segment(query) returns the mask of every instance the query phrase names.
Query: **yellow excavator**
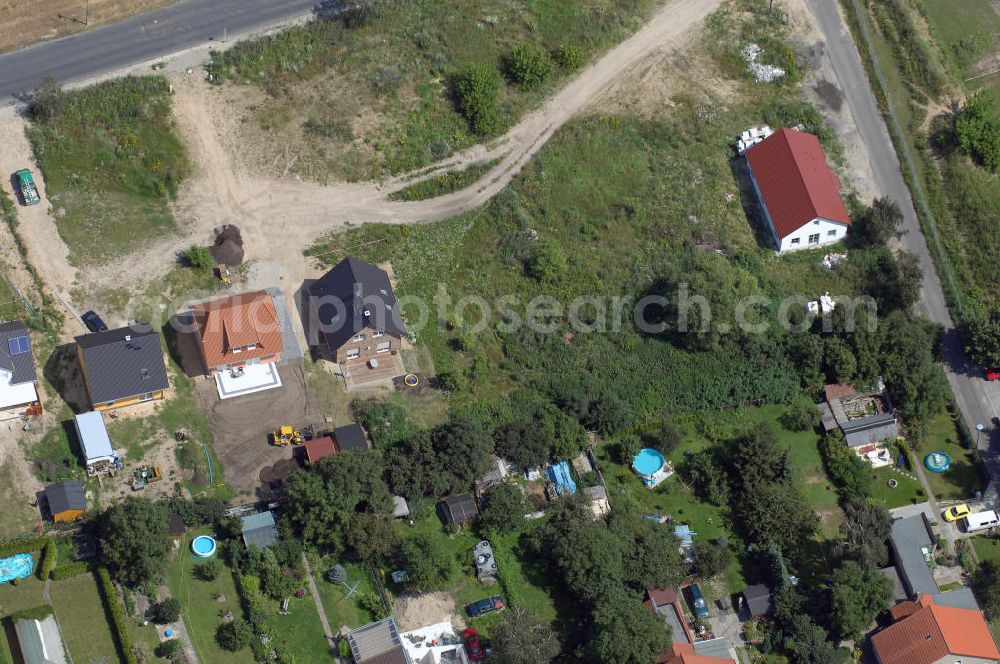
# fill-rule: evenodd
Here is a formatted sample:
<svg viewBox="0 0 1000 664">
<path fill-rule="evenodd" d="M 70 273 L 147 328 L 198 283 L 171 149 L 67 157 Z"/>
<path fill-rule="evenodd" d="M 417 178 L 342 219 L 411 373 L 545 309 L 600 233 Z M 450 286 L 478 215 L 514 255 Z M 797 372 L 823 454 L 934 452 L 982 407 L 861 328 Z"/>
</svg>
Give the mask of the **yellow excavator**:
<svg viewBox="0 0 1000 664">
<path fill-rule="evenodd" d="M 301 431 L 289 425 L 282 425 L 279 429 L 273 432 L 273 442 L 276 446 L 297 445 L 304 443 Z"/>
</svg>

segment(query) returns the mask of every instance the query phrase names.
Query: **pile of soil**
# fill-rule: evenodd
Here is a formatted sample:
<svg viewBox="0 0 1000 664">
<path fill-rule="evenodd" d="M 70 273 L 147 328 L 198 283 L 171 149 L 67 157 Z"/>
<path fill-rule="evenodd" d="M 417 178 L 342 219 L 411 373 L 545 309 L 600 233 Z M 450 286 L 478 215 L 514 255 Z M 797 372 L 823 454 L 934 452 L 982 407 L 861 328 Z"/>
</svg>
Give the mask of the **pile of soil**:
<svg viewBox="0 0 1000 664">
<path fill-rule="evenodd" d="M 211 252 L 217 264 L 231 266 L 237 266 L 242 263 L 244 256 L 243 242 L 239 229 L 234 225 L 224 225 L 218 230 L 214 244 L 211 248 Z"/>
</svg>

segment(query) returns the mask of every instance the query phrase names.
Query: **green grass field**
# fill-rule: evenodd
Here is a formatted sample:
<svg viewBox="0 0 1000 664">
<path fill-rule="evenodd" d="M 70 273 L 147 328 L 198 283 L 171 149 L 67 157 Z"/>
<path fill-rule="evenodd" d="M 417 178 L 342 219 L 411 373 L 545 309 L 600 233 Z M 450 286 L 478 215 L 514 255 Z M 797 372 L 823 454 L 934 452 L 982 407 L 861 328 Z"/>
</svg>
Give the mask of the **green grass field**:
<svg viewBox="0 0 1000 664">
<path fill-rule="evenodd" d="M 259 129 L 265 167 L 292 142 L 297 158 L 291 170 L 310 178 L 362 180 L 421 168 L 480 141 L 453 107 L 450 79 L 470 63 L 503 66 L 514 45 L 528 41 L 552 51 L 564 45 L 578 48 L 584 61 L 611 46 L 639 27 L 658 1 L 654 0 L 536 0 L 503 7 L 487 0 L 462 0 L 447 3 L 419 0 L 409 3 L 378 5 L 364 15 L 316 21 L 272 36 L 239 44 L 215 56 L 211 71 L 217 80 L 233 80 L 262 87 L 270 95 L 246 110 L 245 118 Z M 569 75 L 557 66 L 553 75 L 537 89 L 527 92 L 513 85 L 505 86 L 499 98 L 500 130 L 516 122 L 519 116 L 543 99 Z"/>
<path fill-rule="evenodd" d="M 883 467 L 873 471 L 875 479 L 873 489 L 873 497 L 889 509 L 917 503 L 927 500 L 919 481 L 908 477 L 887 467 Z M 889 486 L 889 480 L 895 480 L 898 485 L 894 488 Z"/>
<path fill-rule="evenodd" d="M 45 176 L 46 185 L 59 233 L 70 249 L 70 260 L 76 265 L 107 263 L 175 230 L 176 226 L 168 208 L 168 201 L 189 169 L 184 147 L 172 124 L 168 84 L 164 77 L 128 77 L 69 92 L 45 89 L 31 106 L 29 136 L 36 159 Z"/>
<path fill-rule="evenodd" d="M 308 554 L 321 601 L 332 629 L 336 631 L 342 626 L 355 628 L 373 621 L 370 613 L 359 605 L 356 597 L 373 593 L 367 574 L 362 567 L 356 563 L 328 558 L 322 558 L 313 554 Z M 345 589 L 326 580 L 324 576 L 326 571 L 339 563 L 344 566 L 348 574 L 348 581 L 352 586 L 357 582 L 358 595 L 347 598 Z"/>
<path fill-rule="evenodd" d="M 195 578 L 193 571 L 196 562 L 190 552 L 191 538 L 210 532 L 206 530 L 193 530 L 186 535 L 179 549 L 173 551 L 165 573 L 166 580 L 172 596 L 180 600 L 182 616 L 197 655 L 201 661 L 222 664 L 240 664 L 248 661 L 251 657 L 249 649 L 236 653 L 223 650 L 215 640 L 216 630 L 221 621 L 219 616 L 221 612 L 228 611 L 239 617 L 243 615 L 231 570 L 224 566 L 220 574 L 214 581 L 208 582 Z"/>
<path fill-rule="evenodd" d="M 74 661 L 87 662 L 101 661 L 103 657 L 108 661 L 115 661 L 117 653 L 108 614 L 104 609 L 94 574 L 84 574 L 73 578 L 51 583 L 50 594 L 65 645 Z"/>
<path fill-rule="evenodd" d="M 942 474 L 925 471 L 925 475 L 934 494 L 939 500 L 962 500 L 974 498 L 977 491 L 984 487 L 982 476 L 973 462 L 971 452 L 962 446 L 950 414 L 945 412 L 938 415 L 930 422 L 928 433 L 923 438 L 915 453 L 918 461 L 922 463 L 925 456 L 932 452 L 945 452 L 952 457 L 952 466 Z"/>
<path fill-rule="evenodd" d="M 275 601 L 272 616 L 264 623 L 274 629 L 280 643 L 287 648 L 297 662 L 319 662 L 329 659 L 330 653 L 314 600 L 308 593 L 301 599 L 293 597 L 289 598 L 289 615 L 278 615 L 282 603 Z M 335 631 L 339 627 L 330 626 Z M 306 587 L 305 581 L 302 587 Z"/>
</svg>

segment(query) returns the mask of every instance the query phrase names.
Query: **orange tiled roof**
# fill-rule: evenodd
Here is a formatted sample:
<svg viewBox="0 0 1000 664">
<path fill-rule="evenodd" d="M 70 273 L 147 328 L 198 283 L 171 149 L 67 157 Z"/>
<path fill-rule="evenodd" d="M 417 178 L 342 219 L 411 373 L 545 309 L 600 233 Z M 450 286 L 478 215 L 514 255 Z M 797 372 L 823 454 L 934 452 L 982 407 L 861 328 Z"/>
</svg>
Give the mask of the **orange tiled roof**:
<svg viewBox="0 0 1000 664">
<path fill-rule="evenodd" d="M 333 440 L 331 436 L 323 436 L 306 442 L 304 446 L 308 462 L 315 463 L 322 459 L 338 453 Z"/>
<path fill-rule="evenodd" d="M 685 643 L 675 643 L 672 647 L 672 652 L 664 656 L 660 659 L 658 664 L 733 664 L 733 660 L 729 658 L 699 655 L 695 653 L 693 645 Z"/>
<path fill-rule="evenodd" d="M 971 657 L 992 660 L 1000 659 L 1000 655 L 989 628 L 980 611 L 936 605 L 931 595 L 922 595 L 915 604 L 918 608 L 871 638 L 882 664 L 931 664 L 948 655 Z M 892 615 L 903 614 L 915 607 L 908 606 Z"/>
<path fill-rule="evenodd" d="M 280 354 L 283 349 L 280 323 L 270 295 L 264 291 L 256 291 L 198 304 L 191 307 L 200 336 L 200 342 L 209 368 Z M 239 347 L 240 352 L 232 352 Z"/>
</svg>

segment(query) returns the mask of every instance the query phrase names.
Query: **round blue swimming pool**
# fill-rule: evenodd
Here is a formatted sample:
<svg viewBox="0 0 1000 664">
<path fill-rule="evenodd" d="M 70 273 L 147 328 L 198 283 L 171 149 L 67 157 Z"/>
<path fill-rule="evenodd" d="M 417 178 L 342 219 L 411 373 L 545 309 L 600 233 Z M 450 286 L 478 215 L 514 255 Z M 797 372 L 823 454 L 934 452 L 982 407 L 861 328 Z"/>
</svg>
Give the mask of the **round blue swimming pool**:
<svg viewBox="0 0 1000 664">
<path fill-rule="evenodd" d="M 197 537 L 192 541 L 191 546 L 193 553 L 200 558 L 209 558 L 215 554 L 217 546 L 214 538 L 206 535 L 202 535 Z"/>
<path fill-rule="evenodd" d="M 655 449 L 648 448 L 644 448 L 637 453 L 633 460 L 632 467 L 636 473 L 645 478 L 650 478 L 662 469 L 665 464 L 664 456 Z"/>
<path fill-rule="evenodd" d="M 942 452 L 932 452 L 925 457 L 924 462 L 925 467 L 929 470 L 936 473 L 940 473 L 944 472 L 950 468 L 952 462 L 952 458 L 949 454 Z"/>
</svg>

